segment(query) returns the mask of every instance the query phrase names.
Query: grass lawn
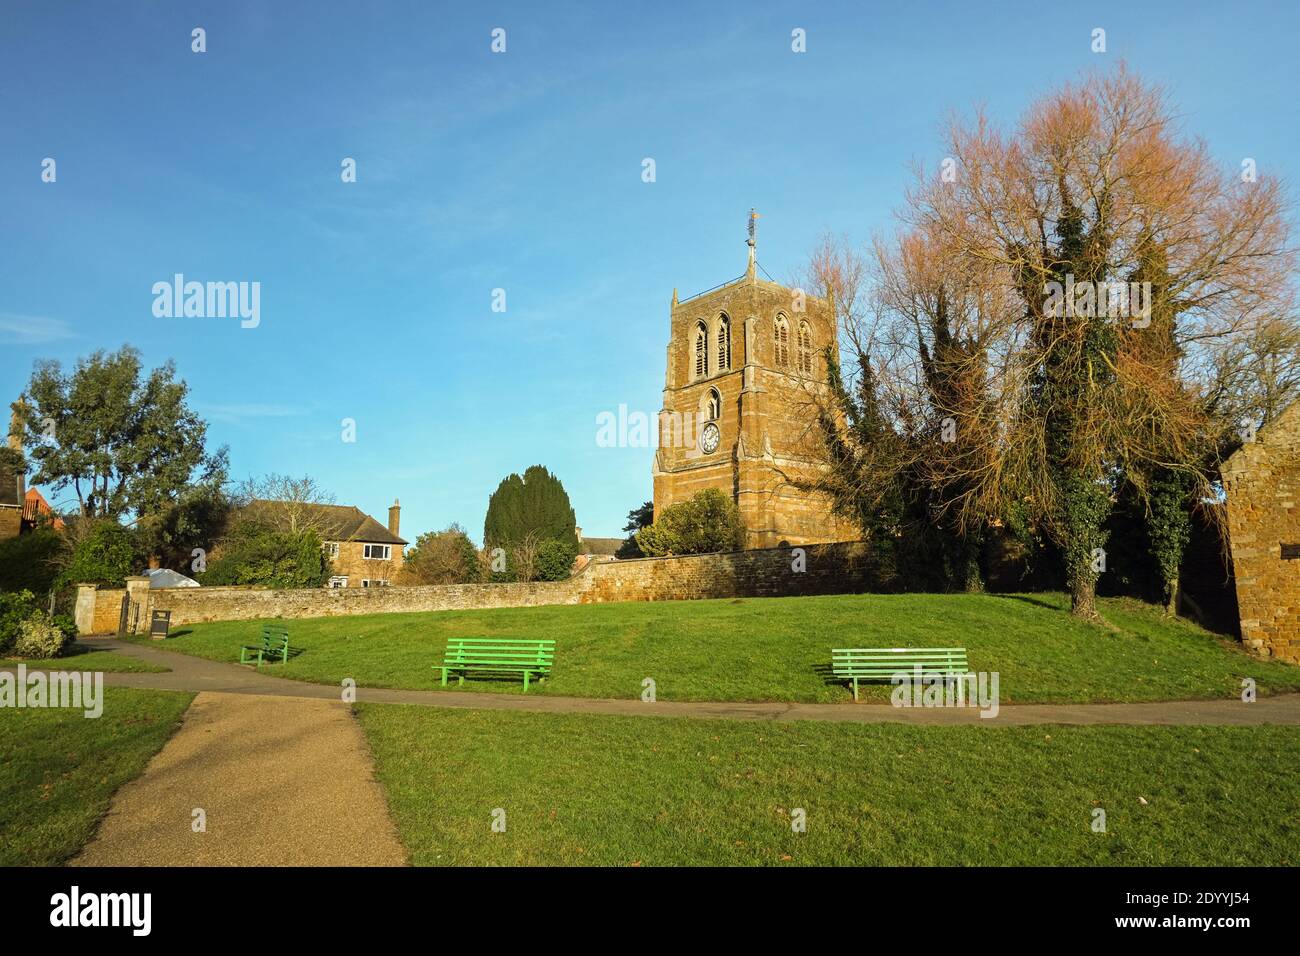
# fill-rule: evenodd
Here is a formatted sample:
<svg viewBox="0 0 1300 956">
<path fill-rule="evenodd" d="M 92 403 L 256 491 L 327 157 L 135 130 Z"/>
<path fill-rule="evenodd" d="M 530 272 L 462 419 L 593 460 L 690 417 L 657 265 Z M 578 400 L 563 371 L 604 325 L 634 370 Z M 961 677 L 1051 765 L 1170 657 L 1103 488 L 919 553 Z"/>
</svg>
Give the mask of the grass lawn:
<svg viewBox="0 0 1300 956">
<path fill-rule="evenodd" d="M 630 603 L 321 618 L 287 621 L 295 657 L 263 669 L 266 673 L 336 685 L 348 676 L 364 687 L 438 689 L 432 664 L 440 659 L 449 635 L 556 639 L 556 664 L 552 677 L 529 693 L 616 698 L 639 698 L 644 677 L 654 678 L 659 700 L 774 701 L 848 701 L 852 694 L 828 675 L 831 646 L 965 646 L 973 670 L 999 672 L 1001 702 L 1137 701 L 1239 696 L 1243 676 L 1256 679 L 1260 694 L 1300 689 L 1300 668 L 1251 658 L 1230 642 L 1184 621 L 1165 619 L 1158 608 L 1128 600 L 1100 600 L 1101 609 L 1116 631 L 1072 620 L 1065 595 L 936 595 L 906 594 Z M 164 643 L 165 648 L 221 661 L 237 662 L 240 644 L 258 639 L 257 621 L 187 625 Z M 519 693 L 522 681 L 475 678 L 466 681 L 463 690 Z M 888 699 L 889 685 L 864 688 L 863 699 Z"/>
<path fill-rule="evenodd" d="M 87 720 L 80 709 L 0 709 L 0 865 L 46 866 L 64 863 L 90 840 L 116 789 L 141 773 L 150 759 L 174 732 L 193 695 L 169 692 L 106 688 L 102 717 Z"/>
<path fill-rule="evenodd" d="M 169 669 L 114 652 L 107 648 L 79 643 L 72 646 L 66 656 L 52 660 L 11 657 L 0 657 L 0 669 L 16 668 L 19 663 L 25 664 L 28 670 L 42 669 L 88 671 L 97 672 L 164 673 Z"/>
<path fill-rule="evenodd" d="M 806 722 L 779 723 L 446 710 L 413 706 L 357 705 L 399 832 L 417 865 L 1293 865 L 1300 863 L 1300 732 L 1293 728 L 1131 727 L 934 728 Z M 793 833 L 790 816 L 798 807 L 806 812 L 806 833 Z M 1106 833 L 1092 832 L 1093 809 L 1106 810 Z M 492 832 L 493 810 L 505 810 L 506 832 Z"/>
</svg>

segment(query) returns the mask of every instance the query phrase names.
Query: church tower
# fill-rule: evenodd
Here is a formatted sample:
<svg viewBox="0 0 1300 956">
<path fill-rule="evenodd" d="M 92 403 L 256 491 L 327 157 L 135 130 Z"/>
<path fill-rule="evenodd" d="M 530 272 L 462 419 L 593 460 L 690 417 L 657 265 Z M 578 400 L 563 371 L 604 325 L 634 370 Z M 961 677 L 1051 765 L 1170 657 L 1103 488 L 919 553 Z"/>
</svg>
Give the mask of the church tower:
<svg viewBox="0 0 1300 956">
<path fill-rule="evenodd" d="M 832 516 L 826 500 L 795 489 L 791 481 L 811 477 L 817 467 L 814 395 L 824 393 L 826 378 L 825 349 L 830 346 L 831 361 L 838 361 L 833 313 L 826 301 L 757 277 L 755 213 L 751 210 L 746 274 L 683 301 L 674 290 L 670 310 L 670 335 L 657 450 L 653 470 L 655 515 L 707 488 L 721 489 L 736 501 L 745 530 L 745 547 L 757 548 L 851 540 L 858 537 L 850 525 Z"/>
</svg>

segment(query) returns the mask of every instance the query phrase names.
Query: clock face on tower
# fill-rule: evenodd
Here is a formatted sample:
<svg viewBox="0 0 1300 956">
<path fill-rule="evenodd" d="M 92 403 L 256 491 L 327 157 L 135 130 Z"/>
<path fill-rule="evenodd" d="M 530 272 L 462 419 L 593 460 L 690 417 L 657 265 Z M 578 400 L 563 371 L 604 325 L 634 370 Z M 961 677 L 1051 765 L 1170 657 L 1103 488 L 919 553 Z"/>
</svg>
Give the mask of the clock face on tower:
<svg viewBox="0 0 1300 956">
<path fill-rule="evenodd" d="M 700 436 L 700 444 L 702 451 L 706 454 L 712 454 L 718 447 L 720 443 L 720 432 L 715 422 L 708 422 L 703 426 Z"/>
</svg>

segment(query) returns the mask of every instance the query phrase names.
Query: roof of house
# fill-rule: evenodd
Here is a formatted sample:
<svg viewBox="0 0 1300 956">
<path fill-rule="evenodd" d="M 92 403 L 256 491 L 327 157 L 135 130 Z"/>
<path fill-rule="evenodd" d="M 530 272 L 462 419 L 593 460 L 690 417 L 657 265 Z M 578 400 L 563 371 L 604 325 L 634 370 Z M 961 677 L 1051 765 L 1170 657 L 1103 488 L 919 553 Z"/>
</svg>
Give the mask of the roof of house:
<svg viewBox="0 0 1300 956">
<path fill-rule="evenodd" d="M 156 569 L 146 569 L 141 574 L 149 578 L 149 589 L 182 587 L 187 588 L 196 588 L 201 586 L 198 582 L 180 573 L 170 569 L 160 568 Z"/>
<path fill-rule="evenodd" d="M 301 507 L 303 515 L 303 523 L 316 529 L 323 541 L 350 541 L 398 545 L 407 545 L 407 541 L 392 532 L 384 525 L 354 506 L 309 503 L 298 505 L 294 507 Z M 255 499 L 246 508 L 253 512 L 278 506 L 285 507 L 291 504 L 286 502 Z"/>
<path fill-rule="evenodd" d="M 40 516 L 52 516 L 52 526 L 57 529 L 64 529 L 64 523 L 62 519 L 54 515 L 52 509 L 42 494 L 35 488 L 28 488 L 25 496 L 23 512 L 23 520 L 34 524 Z"/>
<path fill-rule="evenodd" d="M 623 538 L 593 538 L 583 537 L 580 541 L 580 553 L 590 555 L 615 555 L 624 542 Z"/>
</svg>

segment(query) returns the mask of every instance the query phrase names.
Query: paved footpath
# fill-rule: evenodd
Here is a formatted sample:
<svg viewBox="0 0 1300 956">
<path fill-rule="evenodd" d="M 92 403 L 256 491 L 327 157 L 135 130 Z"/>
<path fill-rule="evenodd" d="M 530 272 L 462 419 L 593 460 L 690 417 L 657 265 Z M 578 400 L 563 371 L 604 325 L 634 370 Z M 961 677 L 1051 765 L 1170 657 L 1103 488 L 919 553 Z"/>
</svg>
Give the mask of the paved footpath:
<svg viewBox="0 0 1300 956">
<path fill-rule="evenodd" d="M 176 732 L 139 777 L 118 789 L 96 835 L 72 864 L 91 866 L 349 865 L 354 866 L 404 865 L 408 860 L 392 823 L 381 787 L 375 779 L 368 745 L 347 704 L 322 700 L 297 700 L 285 697 L 204 692 L 197 695 Z M 206 832 L 194 832 L 195 809 L 204 811 Z"/>
<path fill-rule="evenodd" d="M 1048 724 L 1092 725 L 1111 724 L 1142 725 L 1300 725 L 1300 694 L 1275 695 L 1247 704 L 1237 699 L 1105 704 L 1027 704 L 1002 706 L 996 718 L 982 718 L 975 708 L 898 708 L 882 703 L 847 703 L 643 702 L 638 699 L 598 699 L 520 694 L 512 695 L 433 690 L 428 691 L 367 688 L 363 686 L 356 689 L 357 701 L 491 710 L 766 720 L 823 720 L 844 722 L 998 726 Z M 108 639 L 89 639 L 86 643 L 172 669 L 166 674 L 105 673 L 105 684 L 114 686 L 340 701 L 341 687 L 277 678 L 239 665 L 210 661 L 171 651 Z"/>
</svg>

